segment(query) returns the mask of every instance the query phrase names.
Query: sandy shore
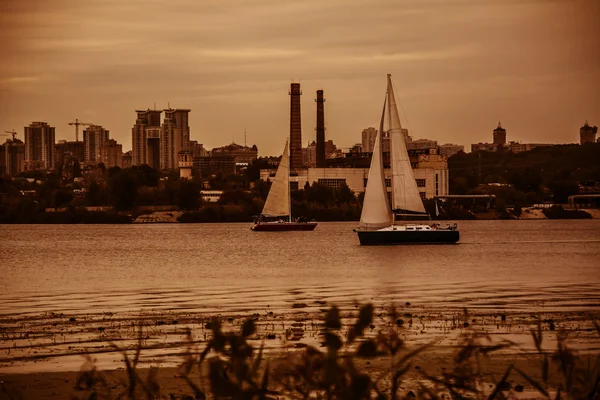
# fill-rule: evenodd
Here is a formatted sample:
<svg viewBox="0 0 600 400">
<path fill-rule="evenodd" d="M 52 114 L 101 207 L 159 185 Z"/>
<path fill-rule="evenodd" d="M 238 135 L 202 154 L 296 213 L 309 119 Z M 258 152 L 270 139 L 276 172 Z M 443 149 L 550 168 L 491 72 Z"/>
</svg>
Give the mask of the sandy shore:
<svg viewBox="0 0 600 400">
<path fill-rule="evenodd" d="M 109 387 L 116 393 L 123 390 L 126 379 L 122 355 L 114 346 L 131 353 L 136 346 L 140 325 L 143 337 L 140 366 L 144 375 L 150 366 L 159 366 L 158 380 L 162 398 L 172 398 L 191 393 L 178 368 L 187 355 L 190 344 L 201 350 L 213 336 L 207 326 L 212 316 L 192 313 L 162 312 L 116 314 L 103 313 L 72 316 L 52 313 L 19 317 L 7 317 L 0 320 L 0 379 L 7 390 L 19 393 L 25 398 L 46 399 L 79 396 L 86 392 L 75 389 L 78 373 L 88 355 L 94 358 L 98 369 L 104 371 Z M 367 337 L 374 338 L 380 333 L 396 330 L 405 343 L 405 352 L 427 343 L 435 343 L 416 358 L 402 390 L 406 393 L 416 389 L 424 371 L 437 376 L 453 368 L 456 353 L 465 337 L 476 332 L 490 338 L 483 341 L 489 345 L 511 343 L 509 347 L 482 361 L 487 383 L 496 382 L 512 362 L 531 376 L 540 376 L 540 359 L 530 333 L 540 318 L 544 337 L 541 349 L 549 355 L 557 349 L 557 331 L 568 333 L 566 344 L 579 354 L 597 356 L 600 351 L 600 338 L 591 321 L 600 319 L 599 312 L 548 312 L 537 314 L 489 310 L 466 314 L 458 310 L 424 308 L 403 303 L 394 322 L 385 307 L 376 307 L 373 325 L 365 331 Z M 243 320 L 255 318 L 257 330 L 249 339 L 254 348 L 264 346 L 266 357 L 285 365 L 301 354 L 306 346 L 322 347 L 324 327 L 321 320 L 327 304 L 316 302 L 312 304 L 298 303 L 285 312 L 275 313 L 266 309 L 256 313 L 233 314 L 224 313 L 217 315 L 226 331 L 240 331 Z M 359 362 L 360 369 L 371 375 L 385 374 L 390 362 L 388 356 Z M 521 385 L 525 390 L 518 395 L 535 397 L 532 385 L 520 375 L 513 373 L 509 380 L 512 388 Z M 346 334 L 358 312 L 352 305 L 341 309 L 344 325 L 341 334 Z M 562 381 L 554 364 L 549 383 L 555 388 Z M 200 385 L 206 387 L 206 377 L 200 374 L 195 377 Z"/>
</svg>

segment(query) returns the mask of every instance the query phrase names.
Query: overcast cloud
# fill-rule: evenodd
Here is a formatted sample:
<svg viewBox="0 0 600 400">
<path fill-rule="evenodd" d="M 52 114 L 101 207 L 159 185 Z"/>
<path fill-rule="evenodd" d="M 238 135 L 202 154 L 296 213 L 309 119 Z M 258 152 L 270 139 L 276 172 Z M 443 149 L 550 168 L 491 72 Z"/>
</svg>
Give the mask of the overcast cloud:
<svg viewBox="0 0 600 400">
<path fill-rule="evenodd" d="M 126 150 L 131 148 L 131 130 L 137 109 L 156 108 L 190 108 L 191 137 L 210 149 L 233 141 L 242 143 L 246 127 L 249 144 L 257 144 L 261 155 L 279 155 L 289 131 L 289 82 L 300 80 L 302 86 L 303 142 L 315 140 L 315 90 L 325 90 L 326 137 L 344 148 L 360 141 L 361 129 L 377 125 L 385 90 L 385 75 L 391 72 L 407 118 L 402 118 L 414 137 L 463 144 L 491 140 L 491 133 L 500 118 L 510 140 L 563 143 L 578 142 L 578 128 L 586 121 L 600 125 L 600 0 L 293 0 L 78 0 L 0 0 L 2 61 L 0 65 L 0 130 L 16 129 L 21 139 L 25 125 L 39 119 L 56 127 L 57 139 L 74 139 L 74 130 L 66 124 L 76 118 L 106 127 Z"/>
</svg>

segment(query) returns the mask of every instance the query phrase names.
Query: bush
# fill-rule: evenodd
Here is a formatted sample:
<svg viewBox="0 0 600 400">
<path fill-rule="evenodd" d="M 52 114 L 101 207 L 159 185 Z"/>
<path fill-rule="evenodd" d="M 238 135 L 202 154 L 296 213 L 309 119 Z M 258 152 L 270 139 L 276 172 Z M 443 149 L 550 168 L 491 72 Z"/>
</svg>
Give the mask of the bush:
<svg viewBox="0 0 600 400">
<path fill-rule="evenodd" d="M 550 208 L 542 210 L 545 216 L 550 219 L 589 219 L 593 217 L 590 214 L 582 210 L 572 209 L 574 210 L 565 210 L 561 205 L 555 205 Z"/>
</svg>

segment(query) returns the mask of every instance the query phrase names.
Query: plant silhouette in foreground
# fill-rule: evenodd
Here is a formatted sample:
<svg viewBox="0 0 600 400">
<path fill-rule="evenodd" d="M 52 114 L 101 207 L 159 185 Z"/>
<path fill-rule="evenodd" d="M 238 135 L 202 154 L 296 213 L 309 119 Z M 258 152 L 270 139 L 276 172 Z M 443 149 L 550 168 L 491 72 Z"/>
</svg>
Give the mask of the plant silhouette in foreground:
<svg viewBox="0 0 600 400">
<path fill-rule="evenodd" d="M 509 341 L 493 343 L 490 337 L 469 327 L 469 316 L 465 309 L 462 333 L 453 355 L 441 373 L 434 374 L 416 365 L 416 358 L 435 347 L 436 340 L 411 348 L 402 339 L 403 322 L 393 308 L 389 310 L 384 328 L 374 333 L 374 307 L 368 304 L 360 307 L 356 320 L 349 324 L 335 305 L 326 311 L 320 330 L 322 349 L 311 346 L 292 353 L 288 358 L 275 357 L 265 361 L 262 345 L 256 349 L 248 340 L 256 331 L 255 319 L 248 319 L 243 323 L 239 332 L 224 332 L 219 319 L 214 318 L 206 326 L 213 335 L 203 349 L 193 340 L 191 330 L 187 330 L 187 346 L 179 376 L 191 394 L 180 396 L 161 397 L 160 388 L 155 369 L 149 371 L 145 380 L 140 377 L 138 365 L 143 345 L 143 336 L 141 326 L 133 357 L 129 357 L 126 350 L 112 345 L 123 354 L 127 376 L 123 391 L 113 397 L 102 373 L 97 371 L 91 359 L 87 361 L 76 386 L 89 391 L 86 396 L 73 399 L 148 399 L 165 398 L 186 400 L 211 398 L 220 399 L 262 399 L 293 398 L 342 399 L 346 400 L 418 398 L 435 399 L 504 399 L 524 390 L 522 385 L 511 387 L 509 377 L 521 377 L 527 384 L 528 396 L 561 399 L 600 399 L 600 356 L 580 356 L 567 345 L 568 331 L 557 331 L 557 350 L 551 353 L 543 349 L 542 321 L 538 319 L 537 328 L 530 331 L 537 353 L 527 359 L 539 364 L 539 373 L 532 376 L 512 363 L 507 366 L 499 379 L 484 369 L 483 361 L 493 358 L 495 353 L 517 345 Z M 594 321 L 595 329 L 600 338 L 600 326 Z M 369 365 L 374 361 L 380 362 L 377 368 Z"/>
</svg>

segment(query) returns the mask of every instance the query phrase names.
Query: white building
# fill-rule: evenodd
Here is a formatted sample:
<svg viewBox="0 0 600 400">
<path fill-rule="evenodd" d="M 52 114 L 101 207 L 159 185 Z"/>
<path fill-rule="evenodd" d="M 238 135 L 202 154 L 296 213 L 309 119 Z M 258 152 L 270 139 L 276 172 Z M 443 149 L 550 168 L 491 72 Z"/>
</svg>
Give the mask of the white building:
<svg viewBox="0 0 600 400">
<path fill-rule="evenodd" d="M 224 192 L 221 190 L 201 190 L 200 193 L 201 196 L 203 201 L 206 202 L 210 203 L 214 202 L 218 202 Z"/>
<path fill-rule="evenodd" d="M 310 184 L 317 183 L 329 186 L 335 188 L 341 187 L 345 184 L 353 191 L 357 194 L 365 191 L 368 178 L 369 168 L 309 168 L 295 171 L 290 175 L 290 184 L 292 190 L 301 189 L 308 183 Z M 432 198 L 436 196 L 448 195 L 448 169 L 447 168 L 417 168 L 413 170 L 419 191 L 423 199 Z M 260 171 L 260 176 L 262 180 L 274 179 L 276 170 L 265 169 Z M 391 191 L 391 169 L 385 169 L 384 173 L 388 190 Z M 421 157 L 429 157 L 425 155 Z"/>
</svg>

